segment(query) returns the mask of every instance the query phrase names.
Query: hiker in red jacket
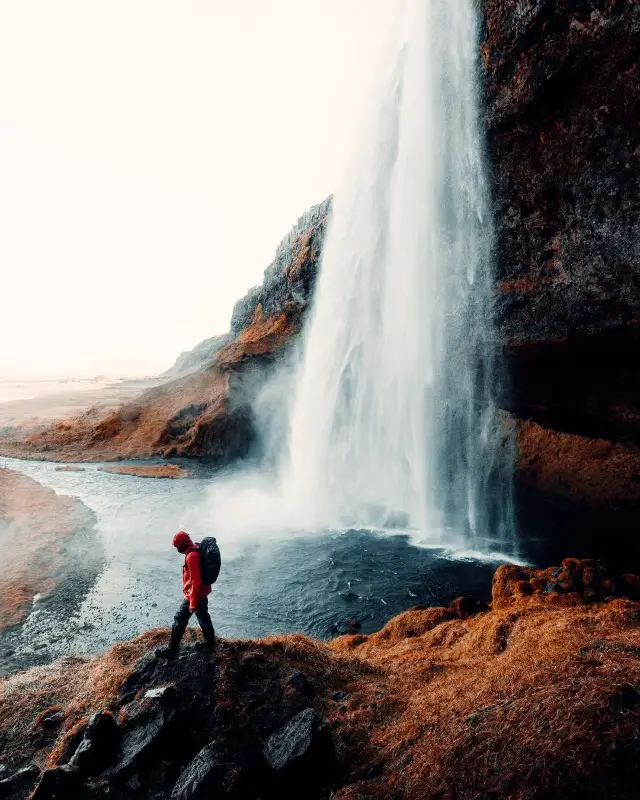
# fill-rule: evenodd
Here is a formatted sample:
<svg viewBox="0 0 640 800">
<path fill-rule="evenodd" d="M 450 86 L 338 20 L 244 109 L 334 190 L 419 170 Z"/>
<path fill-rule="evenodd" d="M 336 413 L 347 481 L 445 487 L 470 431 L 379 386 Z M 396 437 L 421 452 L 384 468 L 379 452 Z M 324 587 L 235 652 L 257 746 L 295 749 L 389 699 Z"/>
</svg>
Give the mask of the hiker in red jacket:
<svg viewBox="0 0 640 800">
<path fill-rule="evenodd" d="M 203 641 L 196 643 L 195 648 L 202 650 L 214 650 L 216 643 L 215 633 L 208 609 L 208 596 L 211 592 L 211 586 L 203 583 L 201 567 L 201 557 L 198 545 L 193 543 L 187 532 L 181 531 L 174 536 L 173 545 L 180 553 L 186 555 L 182 573 L 182 580 L 184 600 L 175 616 L 172 628 L 170 642 L 166 647 L 160 648 L 156 651 L 156 655 L 161 658 L 172 659 L 178 653 L 179 646 L 191 616 L 195 613 L 203 634 Z"/>
</svg>

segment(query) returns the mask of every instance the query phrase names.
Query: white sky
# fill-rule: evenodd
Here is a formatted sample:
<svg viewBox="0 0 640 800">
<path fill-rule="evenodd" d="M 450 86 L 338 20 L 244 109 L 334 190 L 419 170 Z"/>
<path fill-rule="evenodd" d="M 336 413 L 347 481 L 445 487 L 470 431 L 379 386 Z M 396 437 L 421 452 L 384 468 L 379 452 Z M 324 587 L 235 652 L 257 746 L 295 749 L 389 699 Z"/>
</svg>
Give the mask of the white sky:
<svg viewBox="0 0 640 800">
<path fill-rule="evenodd" d="M 376 49 L 396 0 L 0 0 L 0 377 L 43 374 L 148 374 L 166 368 L 180 352 L 207 337 L 227 330 L 233 302 L 259 281 L 279 242 L 301 213 L 333 191 L 346 157 L 349 140 Z"/>
</svg>

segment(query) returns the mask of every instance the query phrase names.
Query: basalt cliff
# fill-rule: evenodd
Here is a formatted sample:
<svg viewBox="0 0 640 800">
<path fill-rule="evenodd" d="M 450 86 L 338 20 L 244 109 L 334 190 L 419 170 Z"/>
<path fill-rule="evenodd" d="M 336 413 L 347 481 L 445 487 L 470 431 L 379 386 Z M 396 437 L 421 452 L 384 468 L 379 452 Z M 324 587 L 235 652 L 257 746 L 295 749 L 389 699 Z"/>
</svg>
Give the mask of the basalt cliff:
<svg viewBox="0 0 640 800">
<path fill-rule="evenodd" d="M 492 165 L 497 231 L 497 297 L 502 338 L 511 377 L 503 403 L 517 419 L 519 485 L 598 512 L 607 509 L 622 512 L 638 506 L 640 499 L 640 234 L 640 5 L 630 0 L 600 0 L 504 2 L 484 0 L 485 28 L 482 52 L 486 79 L 488 143 Z"/>
<path fill-rule="evenodd" d="M 541 499 L 561 510 L 586 511 L 584 524 L 628 529 L 640 504 L 640 93 L 640 4 L 627 0 L 483 0 L 482 62 L 484 69 L 488 152 L 491 163 L 496 232 L 496 295 L 502 347 L 509 373 L 500 404 L 508 413 L 516 435 L 518 489 L 525 517 L 535 512 Z M 261 286 L 252 289 L 234 308 L 229 335 L 208 340 L 190 354 L 183 354 L 167 382 L 103 418 L 89 414 L 19 438 L 9 436 L 0 441 L 3 453 L 68 460 L 160 457 L 206 457 L 222 464 L 260 452 L 253 403 L 275 365 L 284 363 L 302 327 L 312 296 L 331 202 L 326 201 L 303 216 L 281 244 Z"/>
</svg>

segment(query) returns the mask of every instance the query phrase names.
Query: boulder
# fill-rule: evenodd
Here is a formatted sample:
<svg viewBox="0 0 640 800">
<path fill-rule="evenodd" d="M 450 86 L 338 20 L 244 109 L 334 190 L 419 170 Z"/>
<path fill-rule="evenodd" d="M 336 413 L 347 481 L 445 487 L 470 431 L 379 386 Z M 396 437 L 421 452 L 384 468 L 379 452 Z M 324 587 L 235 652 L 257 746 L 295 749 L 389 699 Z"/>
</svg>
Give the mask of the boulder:
<svg viewBox="0 0 640 800">
<path fill-rule="evenodd" d="M 0 798 L 19 798 L 24 796 L 33 788 L 41 773 L 40 769 L 36 764 L 32 764 L 19 770 L 12 775 L 0 781 Z"/>
<path fill-rule="evenodd" d="M 29 800 L 64 800 L 68 798 L 75 798 L 75 800 L 88 796 L 88 792 L 83 785 L 83 778 L 78 769 L 70 765 L 63 765 L 44 771 L 36 788 Z"/>
<path fill-rule="evenodd" d="M 171 713 L 166 719 L 164 712 L 159 711 L 149 716 L 145 715 L 135 719 L 124 734 L 121 743 L 121 759 L 110 774 L 114 778 L 125 778 L 131 775 L 147 761 L 154 750 L 159 744 L 165 732 L 165 728 L 171 717 Z"/>
<path fill-rule="evenodd" d="M 164 708 L 168 708 L 174 706 L 177 701 L 178 695 L 177 688 L 173 685 L 167 685 L 146 690 L 142 698 L 147 701 L 157 701 Z"/>
<path fill-rule="evenodd" d="M 224 768 L 216 758 L 216 743 L 212 742 L 204 747 L 198 754 L 183 770 L 171 793 L 172 800 L 189 800 L 193 798 L 208 797 L 215 786 L 219 784 L 224 774 Z"/>
<path fill-rule="evenodd" d="M 65 719 L 65 712 L 61 710 L 52 709 L 41 718 L 41 725 L 45 728 L 54 728 L 59 726 Z"/>
<path fill-rule="evenodd" d="M 319 714 L 312 708 L 305 708 L 285 725 L 270 735 L 265 744 L 263 751 L 267 764 L 275 775 L 286 780 L 295 780 L 303 776 L 307 779 L 311 776 L 325 777 L 330 770 L 332 755 L 331 740 L 321 728 Z"/>
<path fill-rule="evenodd" d="M 69 762 L 69 766 L 86 775 L 97 775 L 116 760 L 121 736 L 121 731 L 112 714 L 107 709 L 92 715 L 85 729 L 83 738 Z"/>
<path fill-rule="evenodd" d="M 617 580 L 617 585 L 618 593 L 628 597 L 630 599 L 636 601 L 640 601 L 640 576 L 632 574 L 624 574 Z"/>
</svg>

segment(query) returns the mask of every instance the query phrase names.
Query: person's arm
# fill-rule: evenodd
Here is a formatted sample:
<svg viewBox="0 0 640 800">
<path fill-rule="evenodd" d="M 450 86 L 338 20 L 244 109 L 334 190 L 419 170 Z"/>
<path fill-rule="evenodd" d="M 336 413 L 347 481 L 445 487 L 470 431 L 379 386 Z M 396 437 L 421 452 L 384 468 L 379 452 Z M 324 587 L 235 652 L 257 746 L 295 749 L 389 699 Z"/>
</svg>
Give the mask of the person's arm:
<svg viewBox="0 0 640 800">
<path fill-rule="evenodd" d="M 189 599 L 190 611 L 195 612 L 200 601 L 205 595 L 200 563 L 200 555 L 196 550 L 187 555 L 186 562 L 189 572 L 191 587 L 190 595 Z"/>
</svg>

